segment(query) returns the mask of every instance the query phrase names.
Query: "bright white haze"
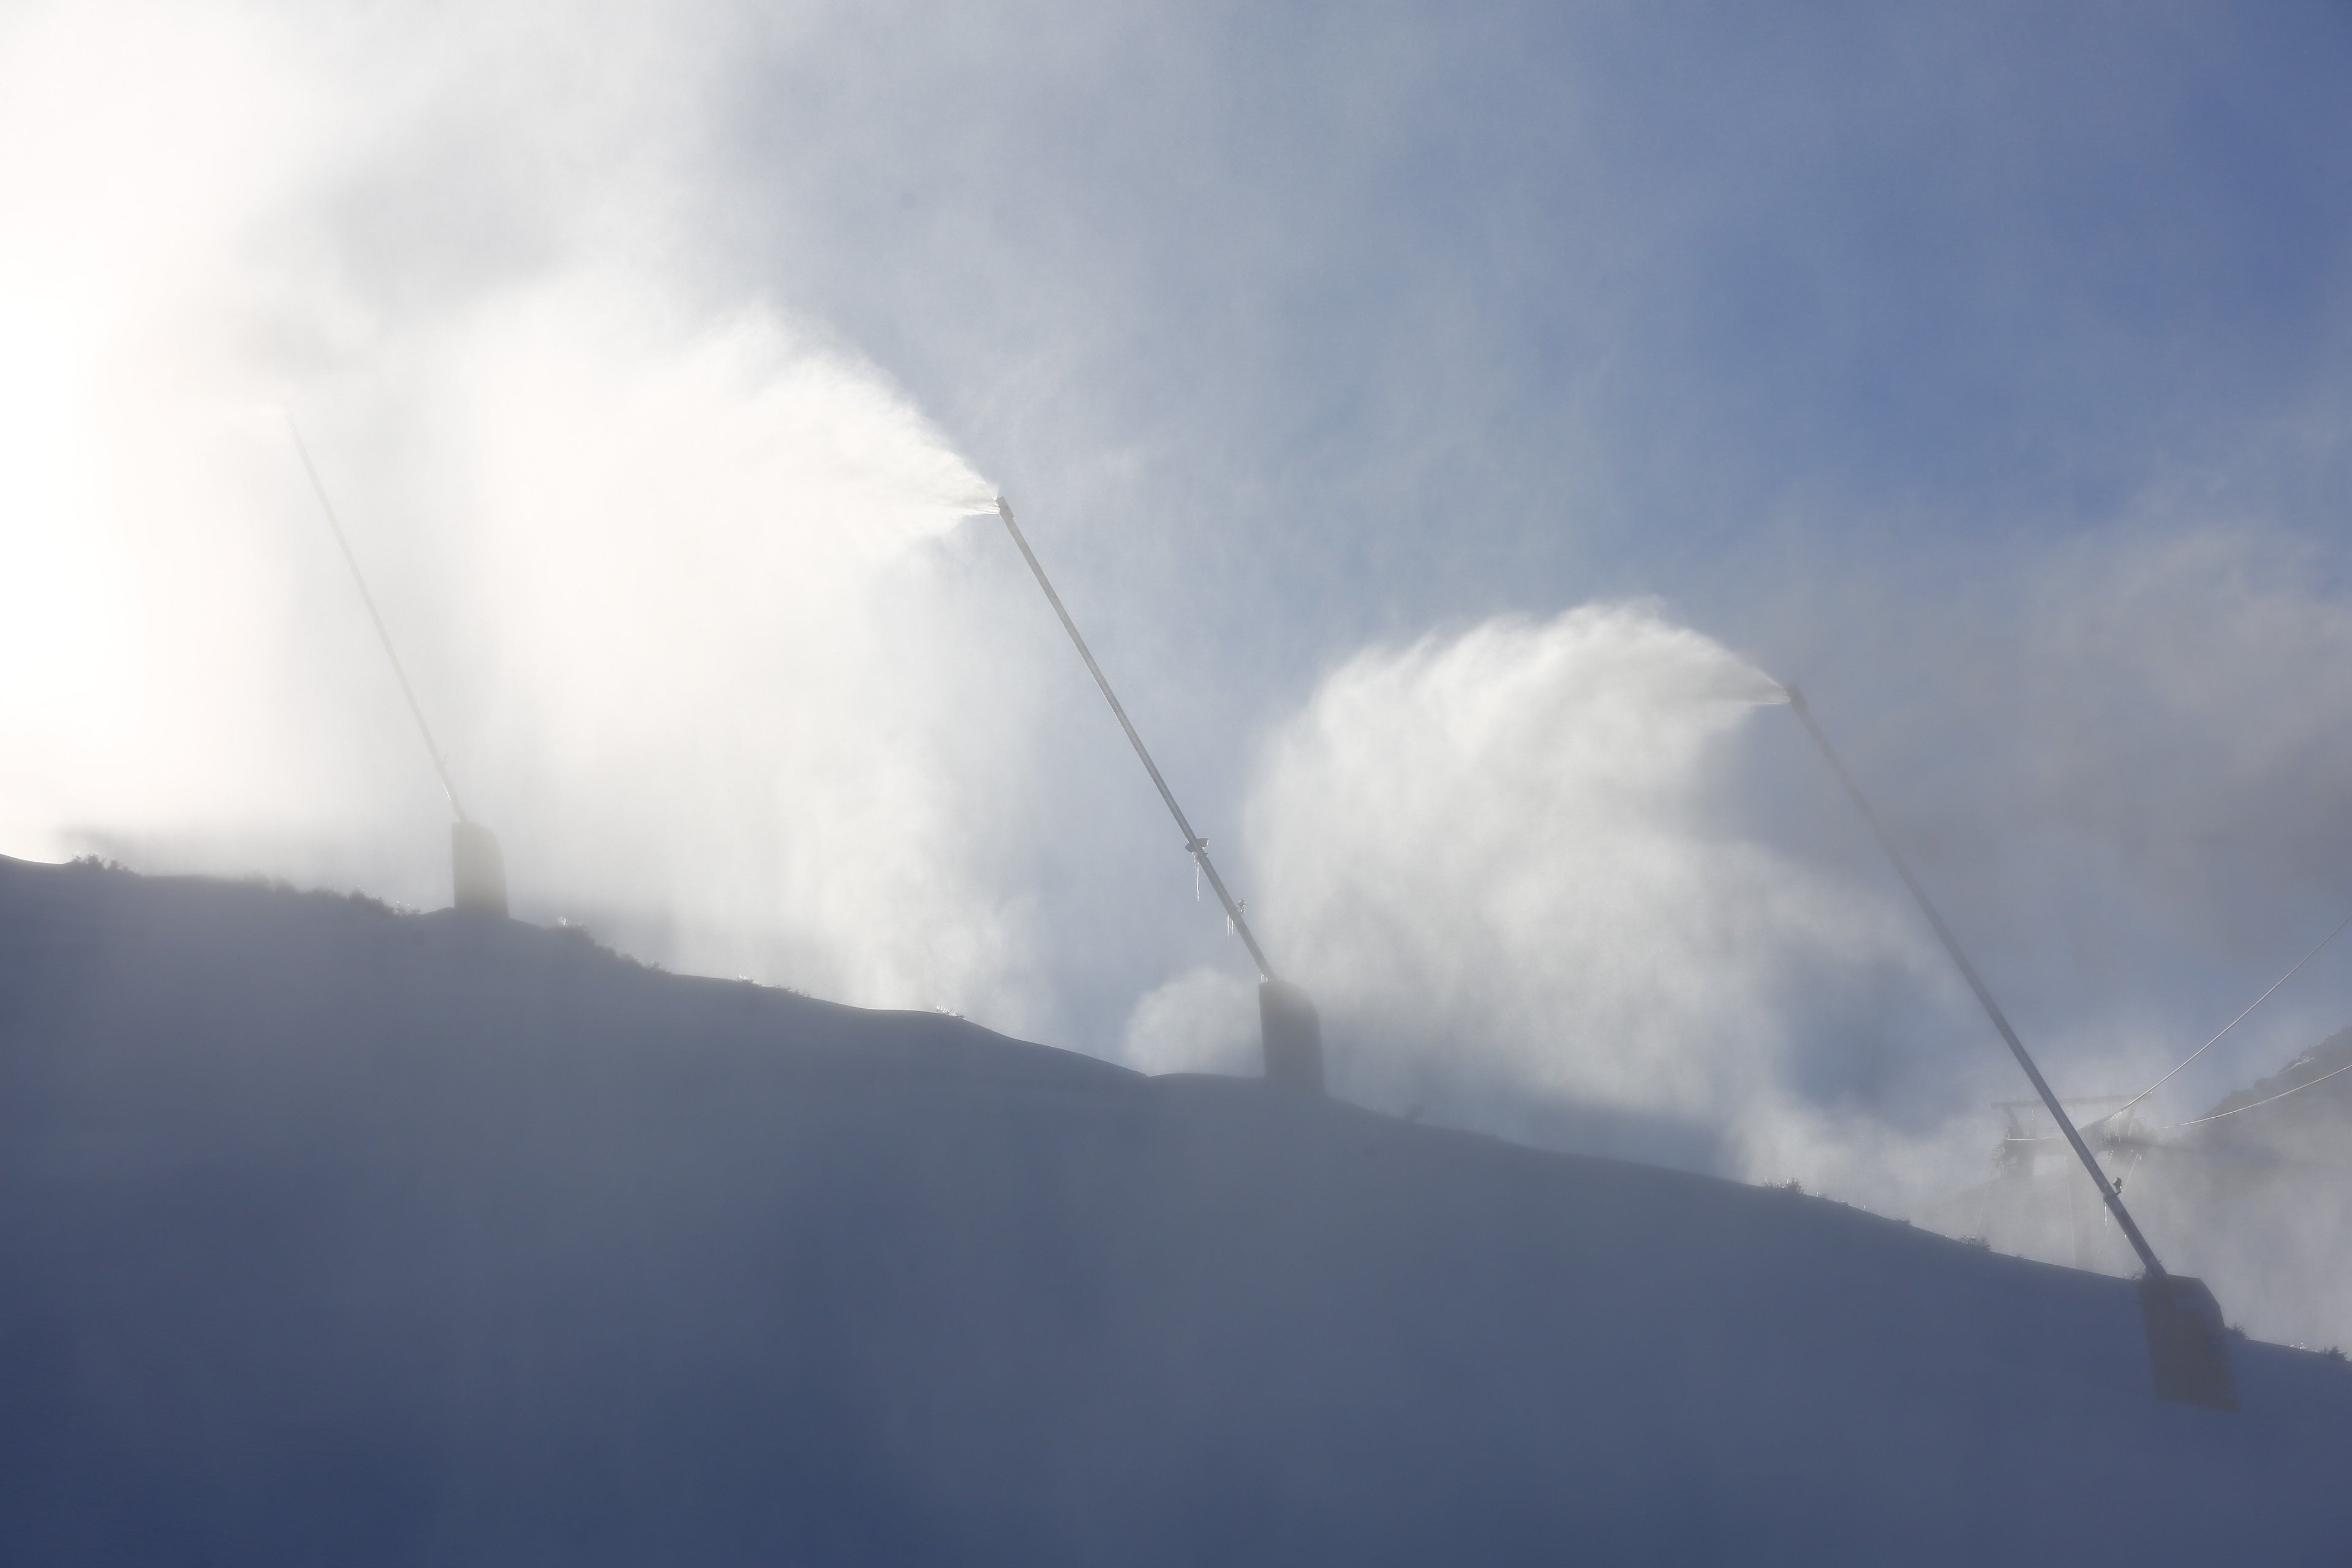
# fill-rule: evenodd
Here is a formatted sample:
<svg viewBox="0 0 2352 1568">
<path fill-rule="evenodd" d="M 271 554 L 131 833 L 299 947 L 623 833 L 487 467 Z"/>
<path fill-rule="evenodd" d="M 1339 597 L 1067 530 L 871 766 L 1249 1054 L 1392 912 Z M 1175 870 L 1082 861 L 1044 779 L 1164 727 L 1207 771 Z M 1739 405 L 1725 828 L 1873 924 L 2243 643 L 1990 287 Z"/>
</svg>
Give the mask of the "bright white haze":
<svg viewBox="0 0 2352 1568">
<path fill-rule="evenodd" d="M 708 302 L 669 260 L 658 169 L 565 160 L 639 142 L 641 108 L 616 83 L 572 75 L 513 184 L 486 197 L 539 203 L 526 255 L 436 281 L 434 247 L 401 229 L 400 143 L 485 108 L 445 79 L 481 66 L 464 47 L 404 56 L 395 37 L 383 81 L 320 84 L 335 65 L 240 10 L 173 8 L 107 16 L 65 9 L 23 26 L 0 83 L 0 195 L 31 243 L 11 245 L 0 289 L 7 573 L 0 581 L 0 638 L 14 678 L 1 692 L 0 841 L 17 855 L 108 849 L 141 865 L 360 882 L 424 905 L 446 896 L 434 844 L 448 812 L 299 467 L 284 417 L 299 420 L 472 811 L 501 832 L 523 910 L 649 921 L 668 961 L 792 982 L 856 1002 L 980 1008 L 1017 1024 L 1029 1009 L 1018 917 L 962 850 L 992 759 L 956 752 L 974 736 L 954 596 L 941 591 L 938 542 L 991 492 L 878 370 L 756 301 Z M 509 46 L 488 26 L 458 37 L 495 63 Z M 404 247 L 434 292 L 396 275 Z"/>
</svg>

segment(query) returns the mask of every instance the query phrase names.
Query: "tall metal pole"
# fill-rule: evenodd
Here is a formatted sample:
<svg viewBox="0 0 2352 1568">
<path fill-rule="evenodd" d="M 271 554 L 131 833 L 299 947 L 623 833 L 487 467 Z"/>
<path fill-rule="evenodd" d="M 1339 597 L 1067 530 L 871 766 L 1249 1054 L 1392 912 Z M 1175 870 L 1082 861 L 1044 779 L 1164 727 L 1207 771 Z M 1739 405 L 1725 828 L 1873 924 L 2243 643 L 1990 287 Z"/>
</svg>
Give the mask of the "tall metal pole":
<svg viewBox="0 0 2352 1568">
<path fill-rule="evenodd" d="M 384 621 L 290 411 L 286 416 L 289 432 L 335 541 L 355 583 L 456 818 L 451 834 L 453 901 L 456 908 L 505 917 L 509 910 L 502 850 L 491 831 L 466 813 L 446 759 L 434 738 Z"/>
<path fill-rule="evenodd" d="M 1977 999 L 2032 1085 L 2041 1100 L 2074 1151 L 2149 1276 L 2161 1279 L 2166 1272 L 2118 1194 L 2008 1020 L 1822 731 L 1801 692 L 1793 685 L 1782 688 L 1792 710 L 1812 739 Z"/>
<path fill-rule="evenodd" d="M 445 758 L 435 741 L 383 620 L 320 476 L 289 411 L 286 418 L 290 437 L 335 541 L 355 583 L 444 789 L 460 824 L 471 821 L 462 805 Z"/>
<path fill-rule="evenodd" d="M 1206 840 L 1196 834 L 1017 523 L 1008 502 L 1001 496 L 996 500 L 997 511 L 1185 838 L 1185 847 L 1215 891 L 1235 931 L 1266 982 L 1277 979 L 1236 900 L 1232 897 L 1207 854 Z"/>
</svg>

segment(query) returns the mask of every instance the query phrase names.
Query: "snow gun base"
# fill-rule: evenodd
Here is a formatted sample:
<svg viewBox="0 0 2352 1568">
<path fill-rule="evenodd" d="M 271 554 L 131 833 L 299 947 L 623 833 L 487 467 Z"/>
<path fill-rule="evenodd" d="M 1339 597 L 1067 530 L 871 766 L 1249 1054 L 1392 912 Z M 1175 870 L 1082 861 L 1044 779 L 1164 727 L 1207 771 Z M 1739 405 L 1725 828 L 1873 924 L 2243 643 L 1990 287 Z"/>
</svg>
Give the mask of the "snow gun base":
<svg viewBox="0 0 2352 1568">
<path fill-rule="evenodd" d="M 2160 1399 L 2230 1411 L 2240 1408 L 2224 1323 L 2215 1298 L 2201 1280 L 2154 1272 L 2138 1282 L 2156 1394 Z"/>
<path fill-rule="evenodd" d="M 477 822 L 461 821 L 452 826 L 454 908 L 505 917 L 509 914 L 506 878 L 501 849 L 493 833 Z"/>
<path fill-rule="evenodd" d="M 1259 992 L 1265 1080 L 1290 1089 L 1320 1095 L 1325 1089 L 1320 1018 L 1311 1000 L 1300 987 L 1280 980 L 1263 980 Z"/>
</svg>

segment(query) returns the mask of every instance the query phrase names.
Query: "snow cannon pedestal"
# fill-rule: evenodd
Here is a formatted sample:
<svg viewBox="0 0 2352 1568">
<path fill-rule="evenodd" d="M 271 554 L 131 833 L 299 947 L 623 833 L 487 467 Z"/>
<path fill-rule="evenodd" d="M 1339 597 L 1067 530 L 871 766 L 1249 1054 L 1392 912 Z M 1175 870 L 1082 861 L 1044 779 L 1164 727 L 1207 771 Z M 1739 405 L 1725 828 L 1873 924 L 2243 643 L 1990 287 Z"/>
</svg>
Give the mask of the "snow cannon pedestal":
<svg viewBox="0 0 2352 1568">
<path fill-rule="evenodd" d="M 481 824 L 463 820 L 452 826 L 454 908 L 505 917 L 509 914 L 507 886 L 501 849 L 493 834 Z"/>
<path fill-rule="evenodd" d="M 1318 1011 L 1305 992 L 1294 984 L 1266 979 L 1260 985 L 1260 1005 L 1265 1076 L 1267 1081 L 1290 1089 L 1320 1095 L 1325 1089 L 1321 1033 Z"/>
<path fill-rule="evenodd" d="M 2241 1409 L 2228 1350 L 2228 1334 L 2216 1299 L 2200 1279 L 2152 1272 L 2139 1281 L 2142 1310 L 2156 1392 L 2159 1399 L 2231 1411 Z"/>
</svg>

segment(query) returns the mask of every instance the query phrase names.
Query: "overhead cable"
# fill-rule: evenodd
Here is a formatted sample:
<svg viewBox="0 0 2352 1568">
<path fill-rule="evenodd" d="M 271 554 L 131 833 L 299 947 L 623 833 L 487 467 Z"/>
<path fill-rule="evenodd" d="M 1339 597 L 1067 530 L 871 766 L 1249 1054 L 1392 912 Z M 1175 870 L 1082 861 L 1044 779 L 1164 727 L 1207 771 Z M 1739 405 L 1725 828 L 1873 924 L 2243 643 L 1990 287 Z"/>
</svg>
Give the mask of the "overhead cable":
<svg viewBox="0 0 2352 1568">
<path fill-rule="evenodd" d="M 2352 1070 L 2352 1062 L 2259 1101 L 2153 1130 L 2158 1131 L 2167 1131 L 2217 1121 L 2274 1103 L 2284 1099 Z"/>
<path fill-rule="evenodd" d="M 2128 1098 L 2118 1109 L 2095 1120 L 2086 1125 L 2095 1126 L 2125 1114 L 2168 1082 L 2217 1043 L 2312 960 L 2348 926 L 2352 926 L 2352 915 L 2347 915 L 2300 960 L 2218 1033 L 2145 1089 Z"/>
</svg>

